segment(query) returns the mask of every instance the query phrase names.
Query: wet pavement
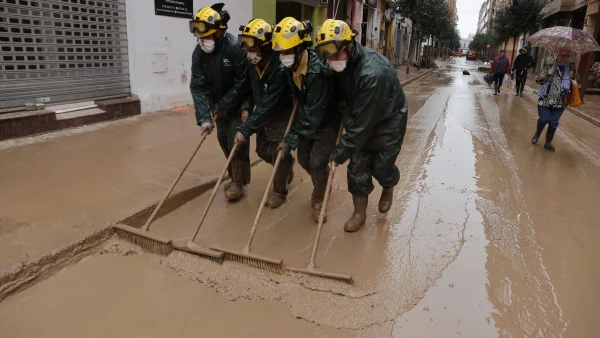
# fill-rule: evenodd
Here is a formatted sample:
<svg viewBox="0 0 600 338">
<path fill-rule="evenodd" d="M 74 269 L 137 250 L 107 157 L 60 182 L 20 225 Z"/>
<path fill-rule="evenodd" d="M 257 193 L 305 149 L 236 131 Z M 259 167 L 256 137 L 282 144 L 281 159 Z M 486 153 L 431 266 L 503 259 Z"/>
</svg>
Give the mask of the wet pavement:
<svg viewBox="0 0 600 338">
<path fill-rule="evenodd" d="M 194 122 L 193 112 L 189 108 L 175 110 L 157 114 L 146 114 L 128 119 L 49 134 L 0 142 L 0 271 L 16 263 L 25 264 L 36 261 L 48 252 L 57 250 L 93 232 L 107 227 L 110 223 L 122 220 L 153 204 L 161 198 L 199 141 L 198 128 Z M 222 168 L 220 161 L 223 156 L 215 137 L 209 137 L 175 189 L 173 195 L 194 189 L 214 179 Z M 251 159 L 256 160 L 257 156 L 252 152 Z"/>
<path fill-rule="evenodd" d="M 166 308 L 173 307 L 174 311 L 164 313 L 158 327 L 194 320 L 187 310 L 194 307 L 178 293 L 180 288 L 199 295 L 195 302 L 238 314 L 245 313 L 240 301 L 252 303 L 257 328 L 272 322 L 260 314 L 281 315 L 285 308 L 287 317 L 277 320 L 297 326 L 304 336 L 417 337 L 600 337 L 596 319 L 600 314 L 600 263 L 600 223 L 595 215 L 600 188 L 600 135 L 599 129 L 571 114 L 564 114 L 554 142 L 555 154 L 529 142 L 537 119 L 535 96 L 515 97 L 512 88 L 503 88 L 503 94 L 494 97 L 473 62 L 458 58 L 405 88 L 410 108 L 408 131 L 398 163 L 402 174 L 392 210 L 384 216 L 377 211 L 378 186 L 370 198 L 367 223 L 361 231 L 348 235 L 342 228 L 352 209 L 345 177 L 345 166 L 338 168 L 317 260 L 318 269 L 354 275 L 355 286 L 291 273 L 281 276 L 228 261 L 220 265 L 178 251 L 165 258 L 140 253 L 138 249 L 113 238 L 101 248 L 107 256 L 94 257 L 0 304 L 0 314 L 24 312 L 34 320 L 48 312 L 36 310 L 36 299 L 46 297 L 56 304 L 97 314 L 107 326 L 114 320 L 121 334 L 135 330 L 137 323 L 154 319 L 151 311 L 145 316 L 138 307 L 130 322 L 114 318 L 116 303 L 127 308 L 142 300 L 151 309 L 160 307 L 148 298 L 157 292 Z M 308 175 L 298 166 L 288 201 L 281 209 L 264 211 L 253 246 L 253 253 L 284 259 L 287 266 L 303 267 L 308 259 L 317 226 L 309 218 L 311 184 Z M 269 165 L 262 163 L 255 167 L 244 200 L 227 205 L 221 188 L 195 243 L 242 250 L 270 172 Z M 190 234 L 209 196 L 204 194 L 157 221 L 151 231 L 183 242 Z M 94 308 L 56 296 L 70 292 L 69 283 L 91 285 L 94 275 L 122 275 L 121 285 L 151 285 L 148 293 L 120 292 L 114 297 L 118 282 L 107 283 L 114 288 L 79 289 L 82 295 L 94 294 Z M 0 326 L 0 334 L 35 333 L 24 321 L 7 319 Z M 273 326 L 266 335 L 285 336 L 285 325 Z M 224 332 L 214 320 L 221 336 L 236 336 L 240 331 Z M 76 336 L 64 327 L 55 336 Z M 144 273 L 123 273 L 143 265 Z M 158 331 L 146 330 L 145 336 L 160 336 Z M 462 69 L 468 69 L 472 75 L 462 76 Z M 176 331 L 187 337 L 193 331 Z M 239 328 L 254 325 L 247 320 Z M 105 297 L 114 301 L 98 302 Z"/>
</svg>

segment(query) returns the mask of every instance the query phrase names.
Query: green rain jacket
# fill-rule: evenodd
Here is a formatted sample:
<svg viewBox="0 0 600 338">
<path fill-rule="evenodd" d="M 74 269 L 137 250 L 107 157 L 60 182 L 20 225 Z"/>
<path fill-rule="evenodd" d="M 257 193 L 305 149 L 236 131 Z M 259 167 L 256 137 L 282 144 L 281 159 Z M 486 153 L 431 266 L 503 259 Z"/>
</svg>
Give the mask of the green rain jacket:
<svg viewBox="0 0 600 338">
<path fill-rule="evenodd" d="M 288 71 L 289 80 L 294 89 L 297 98 L 299 103 L 296 121 L 291 131 L 285 136 L 284 140 L 292 149 L 296 149 L 302 137 L 317 139 L 324 137 L 329 134 L 324 131 L 333 125 L 338 125 L 340 120 L 339 109 L 336 102 L 333 98 L 335 93 L 335 81 L 332 70 L 320 59 L 314 50 L 308 49 L 308 58 L 307 73 L 302 80 L 301 91 L 292 81 L 292 72 Z"/>
<path fill-rule="evenodd" d="M 252 96 L 249 95 L 246 106 L 256 106 L 247 121 L 241 125 L 238 129 L 247 139 L 264 126 L 271 129 L 283 129 L 275 132 L 281 136 L 278 140 L 281 141 L 293 107 L 292 93 L 289 84 L 285 68 L 281 63 L 278 54 L 274 53 L 270 56 L 268 66 L 263 71 L 262 78 L 257 66 L 250 63 L 248 65 L 248 75 L 250 82 Z"/>
<path fill-rule="evenodd" d="M 211 53 L 206 53 L 197 45 L 192 55 L 192 73 L 190 88 L 195 108 L 197 125 L 211 121 L 210 111 L 212 107 L 221 119 L 229 119 L 240 117 L 241 109 L 249 109 L 242 105 L 249 90 L 249 83 L 247 77 L 247 71 L 248 63 L 246 54 L 242 48 L 238 46 L 237 41 L 231 34 L 226 33 L 216 44 L 215 50 Z"/>
<path fill-rule="evenodd" d="M 355 54 L 350 57 L 348 67 L 342 72 L 337 74 L 337 88 L 339 98 L 342 102 L 342 117 L 345 129 L 345 133 L 334 150 L 332 157 L 336 163 L 342 163 L 351 157 L 353 153 L 360 149 L 371 151 L 383 151 L 401 147 L 406 130 L 407 124 L 408 107 L 406 98 L 401 86 L 395 69 L 388 60 L 374 51 L 355 43 Z"/>
</svg>

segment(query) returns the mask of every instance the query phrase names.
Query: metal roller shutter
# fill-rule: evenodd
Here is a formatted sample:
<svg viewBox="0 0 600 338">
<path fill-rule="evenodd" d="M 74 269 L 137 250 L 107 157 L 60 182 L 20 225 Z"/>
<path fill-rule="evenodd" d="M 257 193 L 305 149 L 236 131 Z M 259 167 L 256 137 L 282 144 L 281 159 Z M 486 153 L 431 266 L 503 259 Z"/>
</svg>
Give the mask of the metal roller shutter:
<svg viewBox="0 0 600 338">
<path fill-rule="evenodd" d="M 125 9 L 125 0 L 103 0 L 99 1 L 77 0 L 0 0 L 0 108 L 18 107 L 30 103 L 53 103 L 105 97 L 124 96 L 130 93 L 127 47 L 127 37 Z"/>
</svg>

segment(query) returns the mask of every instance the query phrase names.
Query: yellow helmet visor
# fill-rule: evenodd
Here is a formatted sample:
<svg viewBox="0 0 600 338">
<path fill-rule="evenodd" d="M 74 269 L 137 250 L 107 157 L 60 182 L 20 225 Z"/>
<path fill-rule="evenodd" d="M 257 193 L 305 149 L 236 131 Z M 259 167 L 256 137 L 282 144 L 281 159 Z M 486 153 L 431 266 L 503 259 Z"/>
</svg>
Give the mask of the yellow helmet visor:
<svg viewBox="0 0 600 338">
<path fill-rule="evenodd" d="M 198 33 L 203 34 L 211 30 L 211 29 L 215 29 L 219 28 L 215 26 L 215 25 L 200 21 L 196 21 L 193 20 L 189 21 L 189 28 L 191 33 Z"/>
<path fill-rule="evenodd" d="M 238 45 L 245 49 L 250 49 L 258 47 L 260 47 L 256 38 L 240 34 L 241 35 L 238 35 Z"/>
<path fill-rule="evenodd" d="M 321 59 L 325 60 L 338 54 L 343 47 L 339 42 L 335 41 L 332 41 L 316 46 L 315 49 L 316 52 Z"/>
</svg>

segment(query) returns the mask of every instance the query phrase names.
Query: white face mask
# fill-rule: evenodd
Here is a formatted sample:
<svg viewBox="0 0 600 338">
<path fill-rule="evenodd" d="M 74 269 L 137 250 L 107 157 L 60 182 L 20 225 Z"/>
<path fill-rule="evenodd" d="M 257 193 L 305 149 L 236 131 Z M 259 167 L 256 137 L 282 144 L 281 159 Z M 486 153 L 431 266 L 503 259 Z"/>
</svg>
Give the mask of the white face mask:
<svg viewBox="0 0 600 338">
<path fill-rule="evenodd" d="M 207 53 L 210 53 L 214 51 L 215 47 L 215 42 L 214 40 L 206 39 L 200 39 L 198 43 L 203 51 Z"/>
<path fill-rule="evenodd" d="M 280 59 L 285 68 L 292 68 L 295 63 L 295 56 L 294 54 L 286 55 L 280 54 Z"/>
<path fill-rule="evenodd" d="M 341 72 L 345 70 L 347 66 L 347 60 L 343 60 L 339 61 L 328 60 L 328 63 L 332 69 L 333 70 L 336 72 Z"/>
<path fill-rule="evenodd" d="M 261 58 L 261 56 L 257 56 L 259 55 L 255 52 L 248 52 L 247 55 L 247 59 L 248 59 L 250 63 L 254 64 L 258 64 L 260 62 Z"/>
</svg>

